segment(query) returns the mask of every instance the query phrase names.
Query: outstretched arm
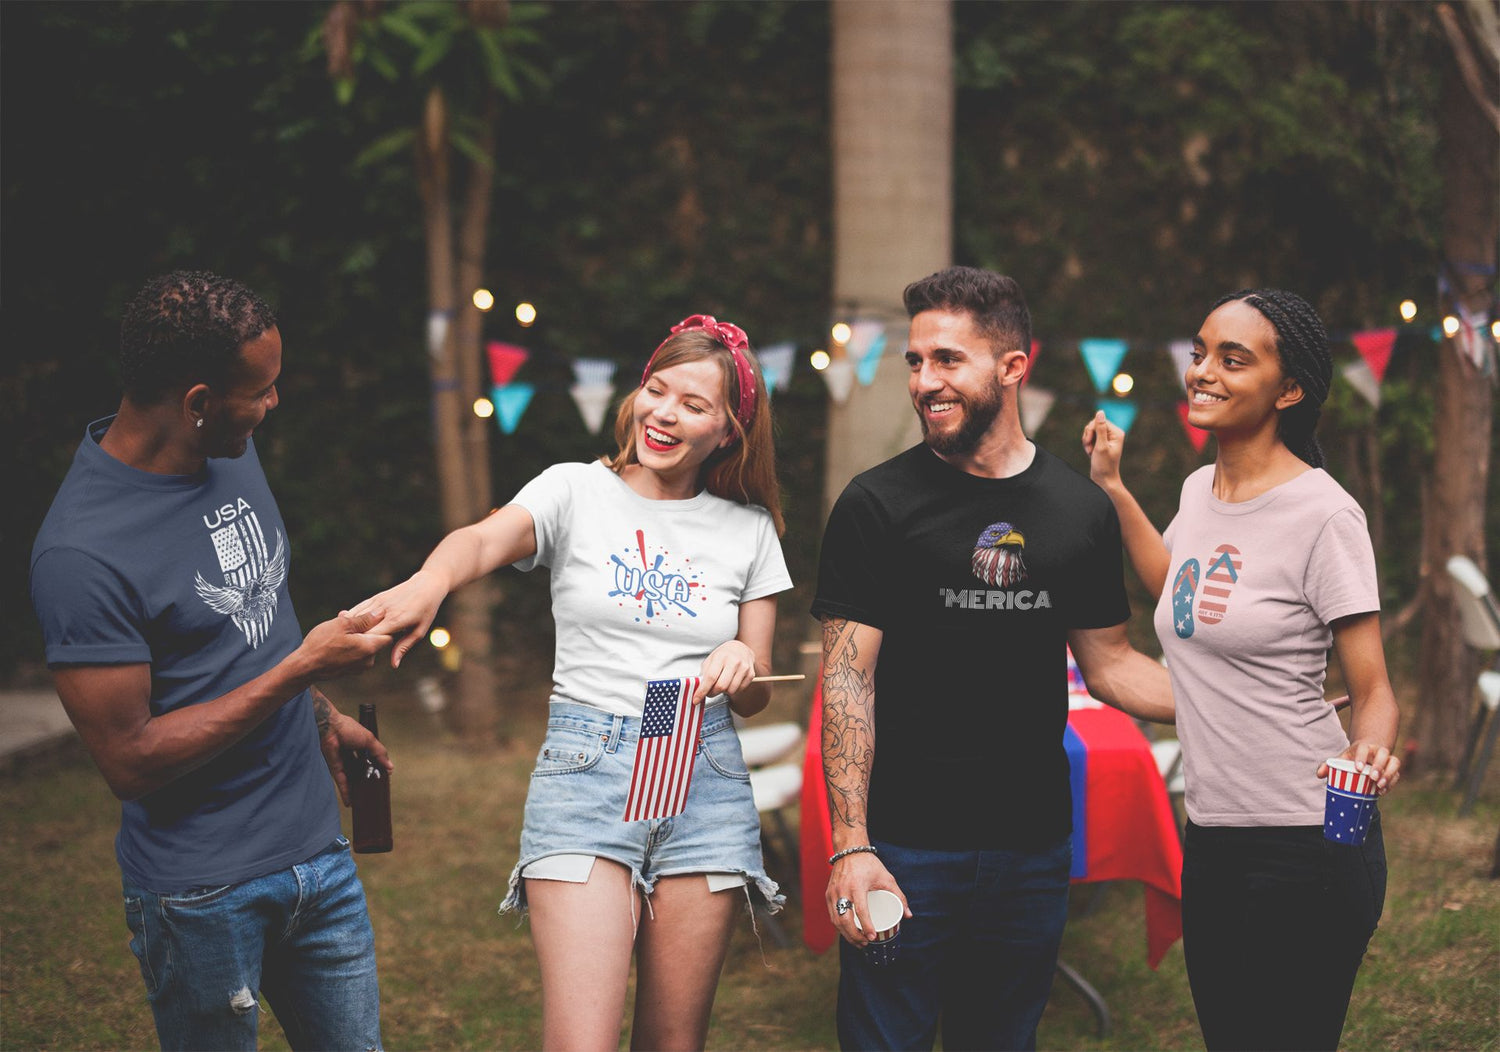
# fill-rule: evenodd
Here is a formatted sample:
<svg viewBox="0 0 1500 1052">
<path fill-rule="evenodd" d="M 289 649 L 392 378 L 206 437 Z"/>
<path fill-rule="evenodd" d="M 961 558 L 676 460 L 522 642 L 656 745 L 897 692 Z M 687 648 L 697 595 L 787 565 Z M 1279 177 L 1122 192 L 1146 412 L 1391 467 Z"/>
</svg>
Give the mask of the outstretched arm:
<svg viewBox="0 0 1500 1052">
<path fill-rule="evenodd" d="M 1085 426 L 1082 437 L 1084 451 L 1090 455 L 1090 477 L 1110 497 L 1119 518 L 1124 545 L 1138 576 L 1154 598 L 1160 598 L 1169 570 L 1170 555 L 1161 536 L 1121 479 L 1120 463 L 1123 452 L 1124 431 L 1109 422 L 1101 411 Z"/>
<path fill-rule="evenodd" d="M 61 666 L 53 671 L 59 698 L 89 752 L 114 794 L 122 800 L 134 799 L 158 789 L 208 762 L 245 736 L 281 706 L 317 681 L 370 668 L 377 653 L 391 642 L 387 635 L 371 632 L 372 618 L 343 615 L 311 629 L 299 647 L 267 672 L 216 698 L 153 715 L 150 708 L 151 674 L 150 664 Z"/>
<path fill-rule="evenodd" d="M 403 657 L 422 637 L 434 619 L 440 605 L 450 592 L 496 569 L 537 553 L 534 522 L 529 510 L 510 503 L 479 522 L 456 530 L 443 539 L 416 573 L 406 580 L 353 606 L 351 614 L 372 614 L 378 632 L 399 637 L 392 650 L 391 667 L 398 667 Z"/>
</svg>

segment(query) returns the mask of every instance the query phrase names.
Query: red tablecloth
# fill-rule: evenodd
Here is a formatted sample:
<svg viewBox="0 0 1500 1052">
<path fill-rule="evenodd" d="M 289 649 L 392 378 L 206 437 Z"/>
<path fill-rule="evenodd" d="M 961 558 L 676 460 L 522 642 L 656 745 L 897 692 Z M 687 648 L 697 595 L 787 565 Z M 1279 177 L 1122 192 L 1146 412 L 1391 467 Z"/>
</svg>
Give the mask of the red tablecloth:
<svg viewBox="0 0 1500 1052">
<path fill-rule="evenodd" d="M 1181 934 L 1181 847 L 1171 803 L 1147 741 L 1129 717 L 1109 707 L 1070 710 L 1069 728 L 1086 749 L 1085 821 L 1082 833 L 1085 864 L 1075 867 L 1075 883 L 1136 879 L 1144 883 L 1148 962 L 1153 969 Z M 821 692 L 816 690 L 810 715 L 801 803 L 801 871 L 804 908 L 804 942 L 817 953 L 826 950 L 838 937 L 822 905 L 830 868 L 825 860 L 831 852 L 830 820 L 821 760 Z"/>
</svg>

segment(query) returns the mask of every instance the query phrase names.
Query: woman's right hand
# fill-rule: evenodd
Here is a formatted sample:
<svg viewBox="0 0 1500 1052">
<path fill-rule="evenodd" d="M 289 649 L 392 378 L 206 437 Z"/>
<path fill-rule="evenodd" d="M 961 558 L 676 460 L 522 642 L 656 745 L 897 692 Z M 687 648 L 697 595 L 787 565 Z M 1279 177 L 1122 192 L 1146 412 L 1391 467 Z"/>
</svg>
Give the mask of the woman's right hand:
<svg viewBox="0 0 1500 1052">
<path fill-rule="evenodd" d="M 392 650 L 391 663 L 393 668 L 398 667 L 405 654 L 423 637 L 448 593 L 448 588 L 429 571 L 420 570 L 405 581 L 362 601 L 347 613 L 354 615 L 368 614 L 375 619 L 367 631 L 398 637 Z"/>
<path fill-rule="evenodd" d="M 1104 489 L 1120 485 L 1120 462 L 1122 457 L 1125 432 L 1108 421 L 1103 411 L 1098 411 L 1095 417 L 1083 428 L 1082 441 L 1084 451 L 1090 456 L 1090 478 Z"/>
</svg>

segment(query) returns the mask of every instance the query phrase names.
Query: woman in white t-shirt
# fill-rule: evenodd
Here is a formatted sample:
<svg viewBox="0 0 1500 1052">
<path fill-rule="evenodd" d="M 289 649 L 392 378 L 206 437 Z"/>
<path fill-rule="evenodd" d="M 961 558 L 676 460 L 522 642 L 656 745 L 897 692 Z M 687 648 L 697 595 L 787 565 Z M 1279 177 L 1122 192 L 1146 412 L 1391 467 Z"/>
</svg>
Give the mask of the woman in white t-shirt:
<svg viewBox="0 0 1500 1052">
<path fill-rule="evenodd" d="M 543 990 L 543 1046 L 550 1049 L 616 1049 L 633 955 L 638 968 L 631 1046 L 656 1049 L 701 1048 L 735 916 L 754 892 L 774 911 L 783 902 L 761 859 L 758 818 L 731 714 L 752 715 L 767 705 L 769 687 L 753 678 L 769 673 L 777 593 L 791 587 L 778 539 L 782 529 L 768 399 L 754 353 L 739 327 L 697 314 L 674 327 L 647 364 L 640 387 L 623 400 L 616 422 L 617 455 L 599 462 L 550 467 L 489 518 L 445 537 L 415 576 L 354 608 L 381 615 L 375 630 L 397 635 L 393 664 L 422 636 L 448 592 L 502 566 L 549 566 L 557 640 L 548 729 L 528 790 L 520 854 L 502 910 L 529 910 Z M 639 818 L 630 792 L 649 681 L 683 681 L 704 711 L 684 808 L 673 817 Z M 662 718 L 647 713 L 645 757 L 661 740 Z M 653 686 L 652 701 L 666 705 L 675 691 Z"/>
<path fill-rule="evenodd" d="M 1186 373 L 1190 423 L 1215 434 L 1216 462 L 1195 472 L 1184 482 L 1178 514 L 1160 536 L 1119 478 L 1123 433 L 1098 414 L 1082 433 L 1093 477 L 1117 505 L 1127 550 L 1142 581 L 1159 596 L 1155 622 L 1172 678 L 1178 731 L 1183 748 L 1187 813 L 1183 879 L 1184 952 L 1195 1007 L 1208 1049 L 1336 1049 L 1357 971 L 1384 904 L 1386 865 L 1378 813 L 1362 846 L 1332 843 L 1322 836 L 1325 759 L 1342 755 L 1374 774 L 1382 795 L 1399 778 L 1399 760 L 1392 752 L 1399 718 L 1381 647 L 1375 562 L 1362 510 L 1325 471 L 1314 429 L 1333 374 L 1326 333 L 1313 308 L 1291 292 L 1257 288 L 1220 299 L 1194 339 L 1192 362 Z M 1352 705 L 1349 734 L 1322 693 L 1329 645 L 1336 649 Z"/>
</svg>

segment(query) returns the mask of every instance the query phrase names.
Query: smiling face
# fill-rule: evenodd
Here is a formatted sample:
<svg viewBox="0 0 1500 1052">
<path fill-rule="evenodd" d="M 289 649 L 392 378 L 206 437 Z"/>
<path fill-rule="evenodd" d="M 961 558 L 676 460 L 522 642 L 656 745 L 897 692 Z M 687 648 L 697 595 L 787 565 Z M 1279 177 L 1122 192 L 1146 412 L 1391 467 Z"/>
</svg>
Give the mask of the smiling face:
<svg viewBox="0 0 1500 1052">
<path fill-rule="evenodd" d="M 909 392 L 920 421 L 925 443 L 940 456 L 961 456 L 972 452 L 990 432 L 1004 404 L 1004 387 L 1001 381 L 1007 353 L 997 353 L 991 340 L 982 335 L 969 313 L 931 309 L 916 314 L 911 321 L 906 358 L 909 369 Z"/>
<path fill-rule="evenodd" d="M 726 408 L 723 370 L 716 361 L 708 358 L 682 362 L 653 372 L 635 395 L 633 414 L 636 459 L 646 469 L 679 488 L 686 486 L 696 490 L 699 471 L 710 456 L 733 441 L 734 433 Z"/>
<path fill-rule="evenodd" d="M 1189 424 L 1215 433 L 1253 433 L 1276 427 L 1278 412 L 1302 400 L 1302 390 L 1296 383 L 1285 375 L 1276 347 L 1276 331 L 1264 315 L 1244 301 L 1230 300 L 1212 311 L 1195 337 L 1192 362 L 1184 375 L 1189 397 Z"/>
<path fill-rule="evenodd" d="M 205 388 L 202 410 L 202 452 L 206 457 L 235 458 L 244 454 L 253 431 L 279 402 L 275 384 L 281 371 L 282 343 L 278 328 L 274 326 L 242 346 L 226 387 L 220 391 Z"/>
</svg>

